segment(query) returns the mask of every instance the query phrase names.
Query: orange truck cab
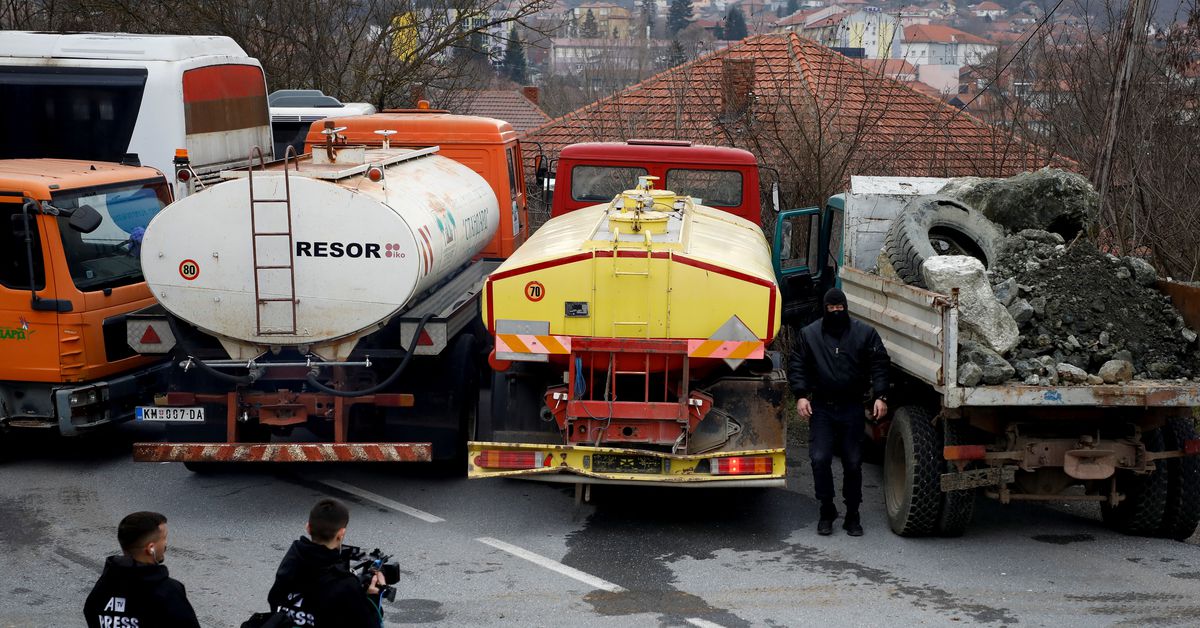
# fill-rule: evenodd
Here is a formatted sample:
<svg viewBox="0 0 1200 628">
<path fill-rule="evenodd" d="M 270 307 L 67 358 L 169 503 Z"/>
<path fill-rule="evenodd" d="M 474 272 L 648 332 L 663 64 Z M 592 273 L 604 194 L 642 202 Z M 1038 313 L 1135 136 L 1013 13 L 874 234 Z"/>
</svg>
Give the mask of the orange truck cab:
<svg viewBox="0 0 1200 628">
<path fill-rule="evenodd" d="M 66 437 L 105 424 L 130 419 L 137 401 L 163 384 L 168 363 L 134 354 L 127 342 L 126 314 L 154 303 L 141 274 L 140 257 L 141 235 L 153 216 L 173 199 L 166 178 L 154 168 L 85 161 L 53 159 L 0 159 L 0 429 L 36 428 L 55 429 Z"/>
</svg>

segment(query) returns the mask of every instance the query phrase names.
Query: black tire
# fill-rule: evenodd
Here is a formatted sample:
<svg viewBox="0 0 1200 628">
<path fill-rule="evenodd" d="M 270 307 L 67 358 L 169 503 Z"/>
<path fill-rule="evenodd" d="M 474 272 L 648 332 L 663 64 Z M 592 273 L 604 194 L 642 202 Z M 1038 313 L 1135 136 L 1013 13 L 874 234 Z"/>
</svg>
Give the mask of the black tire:
<svg viewBox="0 0 1200 628">
<path fill-rule="evenodd" d="M 1192 537 L 1200 523 L 1200 457 L 1194 456 L 1166 460 L 1167 488 L 1163 518 L 1159 531 L 1159 536 L 1181 541 Z M 1165 450 L 1169 451 L 1181 449 L 1185 441 L 1199 438 L 1194 423 L 1190 418 L 1170 419 L 1162 431 Z"/>
<path fill-rule="evenodd" d="M 969 525 L 973 517 L 975 507 L 976 491 L 971 489 L 958 491 L 946 491 L 942 493 L 942 506 L 936 527 L 937 535 L 948 537 L 961 536 Z M 944 445 L 970 444 L 969 427 L 961 420 L 944 419 L 942 422 Z M 958 467 L 946 460 L 943 464 L 944 472 L 956 472 Z"/>
<path fill-rule="evenodd" d="M 890 527 L 897 535 L 910 537 L 930 535 L 936 531 L 942 504 L 940 477 L 943 458 L 941 448 L 942 436 L 932 423 L 932 413 L 918 406 L 903 406 L 895 412 L 886 443 L 883 469 L 884 499 Z"/>
<path fill-rule="evenodd" d="M 924 261 L 939 254 L 969 255 L 980 259 L 988 268 L 996 258 L 996 247 L 1002 237 L 1002 231 L 981 213 L 951 198 L 938 196 L 925 196 L 911 200 L 894 221 L 885 238 L 883 251 L 899 279 L 908 284 L 923 288 L 927 287 L 921 272 Z M 935 248 L 934 241 L 945 245 L 944 249 Z"/>
<path fill-rule="evenodd" d="M 452 463 L 465 472 L 468 453 L 467 442 L 472 439 L 476 431 L 478 418 L 479 366 L 476 354 L 476 340 L 474 335 L 465 332 L 457 336 L 446 362 L 445 381 L 454 382 L 450 387 L 447 403 L 447 413 L 456 419 L 454 431 L 455 455 Z"/>
<path fill-rule="evenodd" d="M 209 462 L 198 462 L 188 461 L 183 463 L 185 468 L 191 472 L 198 475 L 210 475 L 219 472 L 224 468 L 223 463 Z"/>
<path fill-rule="evenodd" d="M 1125 534 L 1141 536 L 1154 536 L 1158 534 L 1163 522 L 1168 490 L 1168 481 L 1165 462 L 1161 460 L 1155 462 L 1156 470 L 1149 475 L 1137 475 L 1131 472 L 1118 470 L 1117 483 L 1118 491 L 1126 496 L 1117 506 L 1101 503 L 1102 520 L 1112 529 Z M 1157 429 L 1143 434 L 1143 441 L 1150 451 L 1163 451 L 1163 437 L 1162 430 Z"/>
</svg>

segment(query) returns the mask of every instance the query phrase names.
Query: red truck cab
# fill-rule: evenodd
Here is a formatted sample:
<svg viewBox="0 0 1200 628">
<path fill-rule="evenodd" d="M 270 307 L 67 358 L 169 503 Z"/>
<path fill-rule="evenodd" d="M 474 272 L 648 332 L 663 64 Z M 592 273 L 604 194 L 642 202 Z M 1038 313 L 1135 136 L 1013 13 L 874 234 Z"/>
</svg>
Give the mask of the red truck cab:
<svg viewBox="0 0 1200 628">
<path fill-rule="evenodd" d="M 625 142 L 583 143 L 570 145 L 562 149 L 557 160 L 551 218 L 577 209 L 609 202 L 622 191 L 633 188 L 640 176 L 654 176 L 660 178 L 654 187 L 690 195 L 700 204 L 724 210 L 761 225 L 760 176 L 756 158 L 749 152 L 735 148 L 695 145 L 688 141 L 632 139 Z"/>
</svg>

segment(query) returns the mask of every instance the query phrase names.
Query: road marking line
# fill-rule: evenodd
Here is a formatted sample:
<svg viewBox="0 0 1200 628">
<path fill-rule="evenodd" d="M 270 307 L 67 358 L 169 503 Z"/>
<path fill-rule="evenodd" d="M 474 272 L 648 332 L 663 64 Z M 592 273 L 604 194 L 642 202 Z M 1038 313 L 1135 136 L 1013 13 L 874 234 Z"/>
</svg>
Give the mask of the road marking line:
<svg viewBox="0 0 1200 628">
<path fill-rule="evenodd" d="M 475 540 L 576 580 L 594 588 L 614 593 L 625 592 L 624 588 L 620 586 L 517 546 L 489 537 L 482 537 Z"/>
<path fill-rule="evenodd" d="M 317 482 L 376 503 L 383 506 L 411 516 L 430 523 L 444 522 L 444 519 L 429 513 L 398 502 L 374 493 L 337 480 L 319 480 Z"/>
<path fill-rule="evenodd" d="M 685 621 L 690 624 L 699 628 L 725 628 L 721 625 L 713 622 L 698 618 L 690 618 Z"/>
</svg>

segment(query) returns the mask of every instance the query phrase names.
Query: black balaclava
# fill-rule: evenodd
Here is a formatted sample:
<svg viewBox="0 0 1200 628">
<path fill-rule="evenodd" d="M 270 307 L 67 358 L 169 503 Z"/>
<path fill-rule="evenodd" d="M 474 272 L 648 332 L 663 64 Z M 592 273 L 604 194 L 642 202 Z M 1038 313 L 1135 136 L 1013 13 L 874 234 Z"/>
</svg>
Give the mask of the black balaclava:
<svg viewBox="0 0 1200 628">
<path fill-rule="evenodd" d="M 845 331 L 848 327 L 850 322 L 848 310 L 844 310 L 835 312 L 829 312 L 826 308 L 831 305 L 838 305 L 847 306 L 847 300 L 844 293 L 839 288 L 833 288 L 825 293 L 823 301 L 823 312 L 822 327 L 823 331 L 835 335 L 839 335 Z"/>
</svg>

